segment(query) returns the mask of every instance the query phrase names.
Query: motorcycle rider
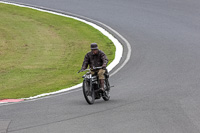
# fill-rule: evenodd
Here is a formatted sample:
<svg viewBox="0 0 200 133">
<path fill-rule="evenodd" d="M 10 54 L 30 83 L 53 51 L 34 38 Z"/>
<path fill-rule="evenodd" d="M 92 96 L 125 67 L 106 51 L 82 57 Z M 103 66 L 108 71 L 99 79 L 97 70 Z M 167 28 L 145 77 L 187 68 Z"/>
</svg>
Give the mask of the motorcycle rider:
<svg viewBox="0 0 200 133">
<path fill-rule="evenodd" d="M 104 87 L 105 77 L 104 75 L 106 71 L 106 68 L 108 61 L 107 57 L 104 52 L 98 49 L 98 47 L 97 43 L 91 43 L 91 51 L 86 54 L 83 62 L 81 71 L 84 71 L 88 66 L 88 64 L 91 70 L 91 74 L 94 75 L 96 73 L 98 73 L 98 75 L 100 82 L 100 90 L 104 91 Z M 102 67 L 102 69 L 96 70 L 92 70 L 93 68 L 94 67 Z"/>
</svg>

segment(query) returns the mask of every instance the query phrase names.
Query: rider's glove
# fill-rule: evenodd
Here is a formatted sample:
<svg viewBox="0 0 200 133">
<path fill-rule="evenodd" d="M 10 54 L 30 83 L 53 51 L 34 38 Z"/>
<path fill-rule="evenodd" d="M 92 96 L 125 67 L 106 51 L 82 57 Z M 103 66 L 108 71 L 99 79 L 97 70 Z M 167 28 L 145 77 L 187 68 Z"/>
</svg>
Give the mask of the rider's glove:
<svg viewBox="0 0 200 133">
<path fill-rule="evenodd" d="M 85 69 L 84 68 L 80 68 L 82 69 L 77 73 L 83 72 Z"/>
<path fill-rule="evenodd" d="M 104 64 L 103 63 L 102 68 L 106 68 L 106 64 Z"/>
<path fill-rule="evenodd" d="M 81 68 L 81 72 L 85 70 L 85 68 Z"/>
</svg>

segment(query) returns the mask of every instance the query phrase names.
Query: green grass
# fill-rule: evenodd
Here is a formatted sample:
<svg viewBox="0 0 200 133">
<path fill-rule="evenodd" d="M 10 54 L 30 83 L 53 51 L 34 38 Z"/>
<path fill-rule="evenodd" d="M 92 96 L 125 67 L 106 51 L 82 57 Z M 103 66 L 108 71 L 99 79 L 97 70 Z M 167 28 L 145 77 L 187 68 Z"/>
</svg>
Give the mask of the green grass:
<svg viewBox="0 0 200 133">
<path fill-rule="evenodd" d="M 82 82 L 81 74 L 77 74 L 77 71 L 81 68 L 84 56 L 90 49 L 90 43 L 95 42 L 99 44 L 99 48 L 105 52 L 110 62 L 114 59 L 115 48 L 112 42 L 105 36 L 97 30 L 87 24 L 68 18 L 38 11 L 26 8 L 3 4 L 0 4 L 1 13 L 0 14 L 0 99 L 13 98 L 23 98 L 37 95 L 43 93 L 52 92 L 72 86 Z"/>
</svg>

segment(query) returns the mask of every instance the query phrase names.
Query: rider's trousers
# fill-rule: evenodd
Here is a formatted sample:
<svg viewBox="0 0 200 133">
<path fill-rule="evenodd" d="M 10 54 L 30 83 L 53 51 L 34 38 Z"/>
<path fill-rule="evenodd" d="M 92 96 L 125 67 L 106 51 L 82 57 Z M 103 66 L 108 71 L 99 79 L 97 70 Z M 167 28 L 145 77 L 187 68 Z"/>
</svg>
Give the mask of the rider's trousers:
<svg viewBox="0 0 200 133">
<path fill-rule="evenodd" d="M 106 70 L 102 69 L 101 69 L 97 71 L 91 71 L 92 76 L 93 75 L 97 72 L 98 74 L 99 79 L 105 79 L 104 73 L 105 75 Z"/>
</svg>

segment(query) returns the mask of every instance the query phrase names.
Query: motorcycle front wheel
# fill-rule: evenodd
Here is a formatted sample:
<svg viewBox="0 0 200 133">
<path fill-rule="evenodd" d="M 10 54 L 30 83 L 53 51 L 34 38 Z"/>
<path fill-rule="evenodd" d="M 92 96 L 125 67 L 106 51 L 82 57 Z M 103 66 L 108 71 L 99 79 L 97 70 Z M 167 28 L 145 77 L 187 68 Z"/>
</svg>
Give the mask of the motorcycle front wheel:
<svg viewBox="0 0 200 133">
<path fill-rule="evenodd" d="M 91 81 L 88 81 L 84 80 L 83 83 L 83 93 L 86 100 L 89 105 L 90 103 L 90 105 L 94 103 L 95 95 L 94 90 L 93 90 Z"/>
</svg>

